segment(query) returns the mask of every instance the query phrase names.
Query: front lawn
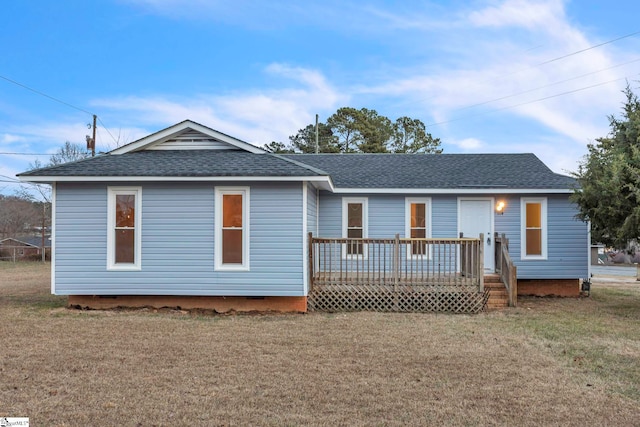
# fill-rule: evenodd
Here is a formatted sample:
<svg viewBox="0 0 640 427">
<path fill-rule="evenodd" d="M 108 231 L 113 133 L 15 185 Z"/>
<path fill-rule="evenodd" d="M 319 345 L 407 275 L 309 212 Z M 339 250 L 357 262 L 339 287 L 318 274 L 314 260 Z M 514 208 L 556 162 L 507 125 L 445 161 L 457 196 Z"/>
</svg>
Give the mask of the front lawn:
<svg viewBox="0 0 640 427">
<path fill-rule="evenodd" d="M 65 426 L 108 425 L 482 425 L 635 425 L 640 418 L 640 285 L 594 282 L 590 299 L 521 299 L 519 308 L 474 315 L 353 313 L 345 314 L 275 315 L 239 315 L 223 316 L 167 310 L 78 311 L 65 308 L 66 298 L 50 295 L 49 265 L 0 263 L 0 416 L 29 417 L 33 425 Z"/>
</svg>

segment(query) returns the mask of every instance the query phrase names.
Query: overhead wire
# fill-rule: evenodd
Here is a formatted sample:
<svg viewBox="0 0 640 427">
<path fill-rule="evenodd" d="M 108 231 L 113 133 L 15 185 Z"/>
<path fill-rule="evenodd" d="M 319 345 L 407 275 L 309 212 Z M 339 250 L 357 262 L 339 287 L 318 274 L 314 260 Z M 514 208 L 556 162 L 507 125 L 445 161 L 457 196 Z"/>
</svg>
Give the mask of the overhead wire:
<svg viewBox="0 0 640 427">
<path fill-rule="evenodd" d="M 47 94 L 41 91 L 32 88 L 26 85 L 4 76 L 0 75 L 0 78 L 30 91 L 64 105 L 93 116 L 93 113 L 69 103 Z"/>
<path fill-rule="evenodd" d="M 97 119 L 101 124 L 103 127 L 111 137 L 116 144 L 120 143 L 119 142 L 113 135 L 109 130 L 105 124 L 102 121 L 100 117 L 97 117 Z"/>
<path fill-rule="evenodd" d="M 606 68 L 558 81 L 541 86 L 507 95 L 478 103 L 458 108 L 451 111 L 459 111 L 484 105 L 494 102 L 503 100 L 524 94 L 530 93 L 538 90 L 554 86 L 571 81 L 575 80 L 609 70 L 627 65 L 640 61 L 640 58 L 638 58 L 633 60 L 611 66 Z"/>
<path fill-rule="evenodd" d="M 71 108 L 87 114 L 93 116 L 95 114 L 85 109 L 72 104 L 55 97 L 26 85 L 17 81 L 2 75 L 0 75 L 0 79 L 2 79 L 32 92 L 39 95 L 64 105 Z M 97 119 L 114 141 L 114 142 L 119 143 L 116 139 L 111 133 L 99 116 L 95 115 Z"/>
<path fill-rule="evenodd" d="M 19 180 L 5 175 L 1 175 L 0 173 L 0 178 L 3 178 L 11 180 L 11 182 L 20 182 Z M 9 182 L 7 181 L 2 181 L 5 182 Z"/>
<path fill-rule="evenodd" d="M 512 105 L 466 116 L 444 121 L 436 122 L 425 125 L 427 127 L 431 127 L 467 119 L 470 118 L 480 116 L 518 107 L 566 95 L 586 90 L 618 81 L 628 79 L 628 77 L 624 77 L 615 79 L 584 87 L 560 93 Z"/>
<path fill-rule="evenodd" d="M 640 34 L 640 31 L 635 31 L 635 32 L 625 35 L 585 48 L 562 56 L 551 59 L 535 65 L 535 67 L 543 65 L 560 60 L 600 47 L 614 42 Z"/>
<path fill-rule="evenodd" d="M 549 96 L 525 102 L 491 110 L 459 118 L 444 121 L 436 122 L 426 125 L 427 127 L 440 125 L 462 120 L 470 117 L 474 117 L 510 109 L 529 104 L 589 89 L 611 83 L 617 81 L 627 79 L 627 77 L 616 79 Z M 580 78 L 593 74 L 633 63 L 640 60 L 640 58 L 634 60 L 619 64 L 603 69 L 549 84 L 543 86 L 493 99 L 455 109 L 451 111 L 459 111 L 514 97 L 520 95 Z M 614 42 L 640 34 L 640 30 L 582 49 L 541 62 L 526 68 L 521 69 L 498 77 L 501 78 L 557 61 L 609 44 Z"/>
<path fill-rule="evenodd" d="M 0 152 L 0 155 L 32 155 L 39 156 L 50 155 L 53 153 L 36 153 L 16 152 Z"/>
</svg>

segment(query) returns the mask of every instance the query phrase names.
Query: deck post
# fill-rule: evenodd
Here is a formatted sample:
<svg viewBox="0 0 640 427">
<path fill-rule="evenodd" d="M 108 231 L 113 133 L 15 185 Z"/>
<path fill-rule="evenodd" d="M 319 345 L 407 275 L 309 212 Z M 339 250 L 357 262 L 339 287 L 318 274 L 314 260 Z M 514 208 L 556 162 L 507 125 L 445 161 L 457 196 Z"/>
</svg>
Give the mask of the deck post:
<svg viewBox="0 0 640 427">
<path fill-rule="evenodd" d="M 513 265 L 512 269 L 511 270 L 510 285 L 509 292 L 510 292 L 509 299 L 509 304 L 512 308 L 517 306 L 517 292 L 518 294 L 517 285 L 517 266 Z"/>
<path fill-rule="evenodd" d="M 479 237 L 478 256 L 477 266 L 478 270 L 479 278 L 479 289 L 480 293 L 484 293 L 484 233 L 480 233 Z"/>
<path fill-rule="evenodd" d="M 399 250 L 400 243 L 399 238 L 399 234 L 395 234 L 394 251 L 393 258 L 394 256 L 393 270 L 394 288 L 394 292 L 398 291 L 397 290 L 397 286 L 399 279 L 400 253 L 400 248 Z"/>
<path fill-rule="evenodd" d="M 400 263 L 400 240 L 398 232 L 395 236 L 394 247 L 394 283 L 393 302 L 394 310 L 398 312 L 398 291 L 397 287 L 399 279 Z"/>
<path fill-rule="evenodd" d="M 499 235 L 498 232 L 494 232 L 494 252 L 495 266 L 496 272 L 500 272 L 502 267 L 502 240 Z"/>
</svg>

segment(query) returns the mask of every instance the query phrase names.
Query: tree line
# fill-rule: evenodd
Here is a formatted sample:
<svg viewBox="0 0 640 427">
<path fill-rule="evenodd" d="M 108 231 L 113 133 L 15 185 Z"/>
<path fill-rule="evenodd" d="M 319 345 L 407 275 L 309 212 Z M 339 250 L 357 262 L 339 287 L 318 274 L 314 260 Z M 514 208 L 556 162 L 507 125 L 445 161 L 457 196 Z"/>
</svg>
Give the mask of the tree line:
<svg viewBox="0 0 640 427">
<path fill-rule="evenodd" d="M 288 143 L 274 141 L 262 147 L 266 150 L 273 153 L 349 153 L 441 153 L 441 141 L 427 132 L 424 123 L 418 119 L 413 119 L 406 116 L 400 117 L 393 122 L 388 117 L 381 115 L 375 110 L 364 108 L 358 109 L 350 107 L 344 107 L 339 109 L 327 119 L 326 123 L 318 122 L 318 145 L 316 151 L 316 124 L 310 124 L 289 137 Z"/>
</svg>

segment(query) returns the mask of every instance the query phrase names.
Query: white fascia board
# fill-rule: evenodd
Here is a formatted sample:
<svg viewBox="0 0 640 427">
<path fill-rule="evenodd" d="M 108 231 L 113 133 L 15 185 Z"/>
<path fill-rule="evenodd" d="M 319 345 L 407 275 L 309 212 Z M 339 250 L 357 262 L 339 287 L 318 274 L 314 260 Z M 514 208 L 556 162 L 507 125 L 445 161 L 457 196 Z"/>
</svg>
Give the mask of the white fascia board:
<svg viewBox="0 0 640 427">
<path fill-rule="evenodd" d="M 458 188 L 437 189 L 429 188 L 413 188 L 409 189 L 401 188 L 335 188 L 333 192 L 339 194 L 360 194 L 364 193 L 375 194 L 570 194 L 574 191 L 570 189 L 523 189 L 501 188 L 472 189 Z"/>
<path fill-rule="evenodd" d="M 146 147 L 161 143 L 173 137 L 187 129 L 191 129 L 202 133 L 216 139 L 249 152 L 256 154 L 265 154 L 266 151 L 249 143 L 240 140 L 219 132 L 207 127 L 191 121 L 187 120 L 177 124 L 119 148 L 112 150 L 109 154 L 118 155 L 140 150 Z"/>
</svg>

